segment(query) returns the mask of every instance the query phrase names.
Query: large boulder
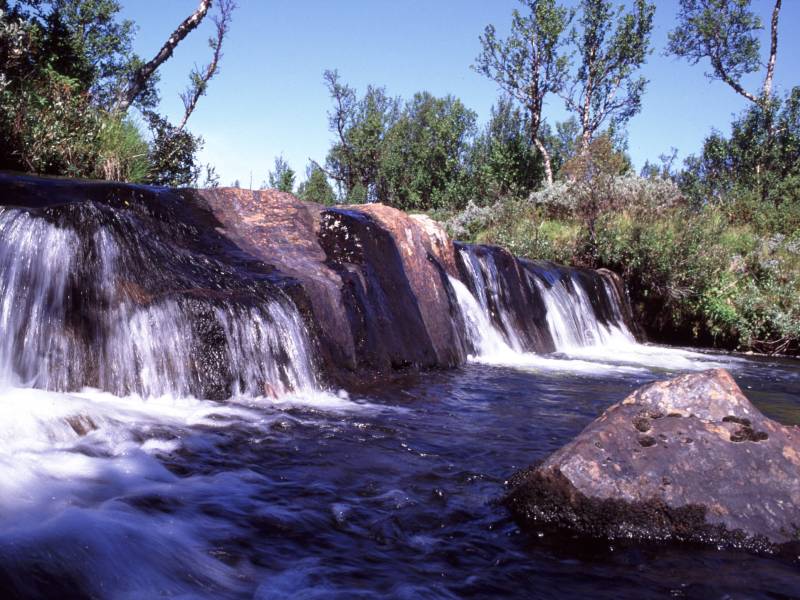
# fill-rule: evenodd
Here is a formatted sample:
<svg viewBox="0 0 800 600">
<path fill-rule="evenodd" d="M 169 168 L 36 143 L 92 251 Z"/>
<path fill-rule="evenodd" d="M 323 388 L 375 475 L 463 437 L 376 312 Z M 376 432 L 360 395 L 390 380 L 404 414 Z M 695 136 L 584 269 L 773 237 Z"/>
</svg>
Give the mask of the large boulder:
<svg viewBox="0 0 800 600">
<path fill-rule="evenodd" d="M 763 551 L 796 546 L 800 540 L 800 428 L 783 426 L 763 415 L 749 402 L 728 372 L 720 369 L 682 376 L 642 387 L 621 402 L 610 407 L 575 438 L 540 465 L 520 472 L 512 478 L 506 503 L 518 520 L 528 526 L 557 525 L 591 537 L 650 539 L 710 543 Z"/>
<path fill-rule="evenodd" d="M 447 278 L 447 261 L 453 262 L 445 248 L 452 245 L 441 230 L 403 212 L 381 204 L 324 207 L 274 190 L 253 191 L 227 188 L 186 192 L 188 196 L 202 199 L 219 222 L 219 230 L 252 257 L 271 266 L 299 282 L 309 300 L 312 309 L 306 320 L 315 331 L 324 371 L 340 384 L 348 387 L 401 370 L 452 367 L 466 360 L 466 346 L 459 333 L 457 301 Z"/>
</svg>

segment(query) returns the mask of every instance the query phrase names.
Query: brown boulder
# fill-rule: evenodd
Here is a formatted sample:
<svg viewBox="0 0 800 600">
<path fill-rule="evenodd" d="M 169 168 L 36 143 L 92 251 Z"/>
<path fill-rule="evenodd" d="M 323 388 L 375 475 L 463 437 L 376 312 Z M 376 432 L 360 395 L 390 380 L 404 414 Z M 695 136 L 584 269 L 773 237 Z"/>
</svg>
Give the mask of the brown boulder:
<svg viewBox="0 0 800 600">
<path fill-rule="evenodd" d="M 720 369 L 682 376 L 642 387 L 620 403 L 613 405 L 573 440 L 538 466 L 522 471 L 512 478 L 506 504 L 520 521 L 528 525 L 555 524 L 592 537 L 652 539 L 714 543 L 768 552 L 800 541 L 800 428 L 785 427 L 761 414 L 742 393 L 729 373 Z"/>
<path fill-rule="evenodd" d="M 343 384 L 351 383 L 353 374 L 359 381 L 364 374 L 379 376 L 397 369 L 447 367 L 458 365 L 465 357 L 465 346 L 458 333 L 457 304 L 447 276 L 452 257 L 452 244 L 441 229 L 393 208 L 379 204 L 329 207 L 302 201 L 291 195 L 271 190 L 255 191 L 219 188 L 189 192 L 202 198 L 221 225 L 220 230 L 248 254 L 298 281 L 308 297 L 312 312 L 306 320 L 315 329 L 326 370 Z"/>
</svg>

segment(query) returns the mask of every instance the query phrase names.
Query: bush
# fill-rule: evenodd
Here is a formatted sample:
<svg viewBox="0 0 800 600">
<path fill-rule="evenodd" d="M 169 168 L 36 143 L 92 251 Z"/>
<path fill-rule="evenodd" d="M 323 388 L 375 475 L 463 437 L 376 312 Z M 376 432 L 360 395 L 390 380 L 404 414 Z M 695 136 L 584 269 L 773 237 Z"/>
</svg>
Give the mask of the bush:
<svg viewBox="0 0 800 600">
<path fill-rule="evenodd" d="M 149 146 L 136 124 L 128 118 L 106 117 L 101 124 L 99 139 L 98 160 L 95 176 L 100 179 L 138 183 L 142 183 L 147 180 L 150 164 L 148 156 Z"/>
</svg>

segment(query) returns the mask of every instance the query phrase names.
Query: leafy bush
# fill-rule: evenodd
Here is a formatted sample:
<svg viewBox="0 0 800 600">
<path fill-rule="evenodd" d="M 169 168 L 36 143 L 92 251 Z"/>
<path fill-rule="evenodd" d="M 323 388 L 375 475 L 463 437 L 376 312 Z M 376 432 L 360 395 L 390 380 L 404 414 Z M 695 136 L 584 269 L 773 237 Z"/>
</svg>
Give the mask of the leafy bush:
<svg viewBox="0 0 800 600">
<path fill-rule="evenodd" d="M 129 119 L 109 116 L 104 119 L 100 127 L 98 155 L 98 163 L 96 169 L 96 177 L 108 180 L 142 183 L 147 181 L 150 168 L 149 155 L 150 148 L 136 124 Z"/>
</svg>

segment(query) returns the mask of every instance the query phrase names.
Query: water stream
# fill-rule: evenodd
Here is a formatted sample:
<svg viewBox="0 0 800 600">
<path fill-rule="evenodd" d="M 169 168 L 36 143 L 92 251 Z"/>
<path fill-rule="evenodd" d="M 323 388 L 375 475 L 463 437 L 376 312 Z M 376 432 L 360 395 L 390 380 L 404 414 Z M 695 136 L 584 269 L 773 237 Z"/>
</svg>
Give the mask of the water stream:
<svg viewBox="0 0 800 600">
<path fill-rule="evenodd" d="M 639 544 L 586 543 L 561 532 L 522 533 L 497 502 L 512 472 L 546 456 L 569 440 L 605 408 L 645 382 L 691 369 L 726 366 L 762 411 L 785 423 L 800 423 L 800 366 L 797 361 L 735 356 L 637 344 L 621 319 L 598 314 L 581 281 L 530 274 L 543 299 L 555 351 L 541 356 L 528 350 L 489 311 L 501 294 L 485 265 L 473 263 L 475 296 L 463 282 L 452 280 L 472 350 L 471 361 L 458 370 L 417 375 L 355 395 L 320 388 L 305 327 L 292 303 L 280 296 L 258 306 L 225 301 L 202 307 L 232 385 L 226 402 L 197 398 L 201 386 L 196 347 L 206 339 L 197 327 L 197 307 L 183 298 L 168 297 L 139 302 L 128 290 L 126 270 L 136 259 L 111 231 L 97 231 L 88 242 L 67 229 L 7 208 L 0 212 L 0 585 L 7 598 L 152 598 L 449 598 L 498 596 L 528 598 L 575 597 L 782 598 L 800 592 L 797 564 L 713 549 Z M 85 331 L 74 320 L 75 305 L 83 302 L 95 307 L 93 330 Z M 88 260 L 98 282 L 75 296 L 76 281 Z"/>
</svg>

